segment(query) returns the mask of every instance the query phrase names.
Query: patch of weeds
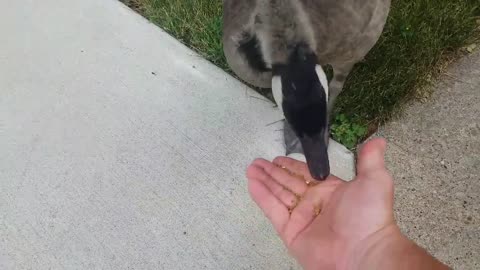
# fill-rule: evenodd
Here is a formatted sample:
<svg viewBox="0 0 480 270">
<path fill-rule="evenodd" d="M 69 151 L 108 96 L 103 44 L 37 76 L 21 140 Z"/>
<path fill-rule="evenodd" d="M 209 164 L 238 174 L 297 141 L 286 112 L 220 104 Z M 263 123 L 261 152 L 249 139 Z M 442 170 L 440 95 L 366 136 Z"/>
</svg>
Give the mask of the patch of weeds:
<svg viewBox="0 0 480 270">
<path fill-rule="evenodd" d="M 368 130 L 366 126 L 361 124 L 353 119 L 348 118 L 345 114 L 338 114 L 335 118 L 331 127 L 331 132 L 334 139 L 348 148 L 348 149 L 353 150 L 356 146 L 367 134 Z"/>
</svg>

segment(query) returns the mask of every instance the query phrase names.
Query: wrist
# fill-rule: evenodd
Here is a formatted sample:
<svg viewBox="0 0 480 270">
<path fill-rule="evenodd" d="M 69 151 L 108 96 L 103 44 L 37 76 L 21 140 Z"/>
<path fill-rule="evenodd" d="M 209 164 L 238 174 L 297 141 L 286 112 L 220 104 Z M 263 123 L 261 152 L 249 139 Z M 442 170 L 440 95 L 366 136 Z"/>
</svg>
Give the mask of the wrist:
<svg viewBox="0 0 480 270">
<path fill-rule="evenodd" d="M 356 246 L 345 268 L 346 270 L 363 269 L 375 270 L 376 269 L 408 269 L 412 270 L 421 269 L 449 269 L 434 258 L 423 249 L 418 246 L 412 241 L 403 235 L 397 225 L 392 225 L 372 235 Z"/>
<path fill-rule="evenodd" d="M 337 269 L 349 270 L 364 269 L 377 269 L 372 267 L 377 265 L 377 259 L 387 256 L 386 252 L 391 252 L 392 246 L 396 249 L 405 249 L 408 245 L 408 241 L 401 233 L 397 225 L 396 224 L 392 224 L 374 233 L 356 244 L 355 246 L 351 247 L 347 255 L 341 263 L 341 267 Z"/>
</svg>

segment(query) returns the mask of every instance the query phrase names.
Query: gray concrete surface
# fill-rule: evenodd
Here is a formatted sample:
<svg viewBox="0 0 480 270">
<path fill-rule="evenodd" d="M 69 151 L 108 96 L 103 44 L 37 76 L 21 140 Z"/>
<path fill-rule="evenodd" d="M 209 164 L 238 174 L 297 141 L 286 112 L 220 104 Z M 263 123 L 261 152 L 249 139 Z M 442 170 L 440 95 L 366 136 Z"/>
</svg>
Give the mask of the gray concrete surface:
<svg viewBox="0 0 480 270">
<path fill-rule="evenodd" d="M 0 269 L 289 269 L 297 267 L 288 256 L 267 221 L 249 198 L 246 187 L 245 168 L 256 157 L 272 158 L 283 153 L 281 123 L 268 125 L 282 118 L 279 112 L 255 93 L 183 46 L 178 42 L 115 0 L 53 0 L 37 1 L 25 0 L 11 1 L 1 0 L 0 7 Z M 339 147 L 332 147 L 333 172 L 350 178 L 354 163 L 334 161 L 352 161 L 352 154 Z"/>
<path fill-rule="evenodd" d="M 480 51 L 453 65 L 442 81 L 435 85 L 435 91 L 432 98 L 426 103 L 415 103 L 408 107 L 402 117 L 389 123 L 380 130 L 379 134 L 386 137 L 390 142 L 387 157 L 388 165 L 396 179 L 396 213 L 402 229 L 407 235 L 429 250 L 432 254 L 456 269 L 467 270 L 480 270 Z"/>
</svg>

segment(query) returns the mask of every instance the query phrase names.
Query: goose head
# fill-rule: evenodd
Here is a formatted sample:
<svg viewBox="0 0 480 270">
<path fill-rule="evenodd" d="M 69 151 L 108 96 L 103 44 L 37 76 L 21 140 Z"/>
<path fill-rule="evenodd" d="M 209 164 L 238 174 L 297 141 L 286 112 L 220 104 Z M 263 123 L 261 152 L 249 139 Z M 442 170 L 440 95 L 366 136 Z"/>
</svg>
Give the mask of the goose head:
<svg viewBox="0 0 480 270">
<path fill-rule="evenodd" d="M 324 71 L 318 62 L 315 53 L 305 44 L 296 44 L 290 51 L 288 58 L 285 63 L 273 63 L 272 68 L 272 89 L 277 104 L 282 110 L 286 120 L 297 136 L 302 146 L 310 173 L 315 180 L 324 180 L 329 176 L 330 172 L 328 153 L 329 134 L 327 104 L 328 106 L 328 82 Z"/>
</svg>

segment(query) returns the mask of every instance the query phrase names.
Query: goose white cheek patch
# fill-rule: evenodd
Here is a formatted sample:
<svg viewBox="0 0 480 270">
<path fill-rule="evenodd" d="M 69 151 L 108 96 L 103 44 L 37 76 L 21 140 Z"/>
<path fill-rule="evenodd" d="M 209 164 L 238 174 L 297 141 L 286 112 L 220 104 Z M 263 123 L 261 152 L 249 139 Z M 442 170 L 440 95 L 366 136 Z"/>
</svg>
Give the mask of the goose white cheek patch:
<svg viewBox="0 0 480 270">
<path fill-rule="evenodd" d="M 326 74 L 323 69 L 320 65 L 317 65 L 316 68 L 316 72 L 322 86 L 325 91 L 326 99 L 328 103 L 329 91 L 328 84 L 328 80 Z"/>
<path fill-rule="evenodd" d="M 283 112 L 282 104 L 283 100 L 282 84 L 280 76 L 273 76 L 272 81 L 272 93 L 275 101 L 279 109 Z"/>
</svg>

